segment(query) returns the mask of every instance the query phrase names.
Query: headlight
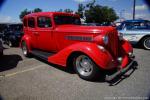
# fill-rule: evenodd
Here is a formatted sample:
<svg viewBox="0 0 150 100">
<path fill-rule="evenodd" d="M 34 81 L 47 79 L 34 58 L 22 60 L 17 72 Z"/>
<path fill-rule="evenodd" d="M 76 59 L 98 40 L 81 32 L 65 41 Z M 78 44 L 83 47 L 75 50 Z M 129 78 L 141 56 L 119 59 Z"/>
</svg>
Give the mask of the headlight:
<svg viewBox="0 0 150 100">
<path fill-rule="evenodd" d="M 108 43 L 108 39 L 109 41 L 108 36 L 103 36 L 103 41 L 106 46 Z"/>
<path fill-rule="evenodd" d="M 119 40 L 123 40 L 123 33 L 118 33 L 119 39 Z"/>
</svg>

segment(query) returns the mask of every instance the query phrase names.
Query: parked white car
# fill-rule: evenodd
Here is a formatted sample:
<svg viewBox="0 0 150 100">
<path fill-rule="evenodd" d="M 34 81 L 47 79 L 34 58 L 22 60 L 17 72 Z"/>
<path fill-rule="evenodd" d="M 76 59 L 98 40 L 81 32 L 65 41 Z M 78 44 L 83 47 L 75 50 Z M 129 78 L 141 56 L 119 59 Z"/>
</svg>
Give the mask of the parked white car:
<svg viewBox="0 0 150 100">
<path fill-rule="evenodd" d="M 119 26 L 117 28 L 120 34 L 121 33 L 122 33 L 124 38 L 125 39 L 129 41 L 133 44 L 138 44 L 140 46 L 144 47 L 146 49 L 150 50 L 150 21 L 146 20 L 128 20 L 123 22 L 121 22 L 123 23 Z"/>
</svg>

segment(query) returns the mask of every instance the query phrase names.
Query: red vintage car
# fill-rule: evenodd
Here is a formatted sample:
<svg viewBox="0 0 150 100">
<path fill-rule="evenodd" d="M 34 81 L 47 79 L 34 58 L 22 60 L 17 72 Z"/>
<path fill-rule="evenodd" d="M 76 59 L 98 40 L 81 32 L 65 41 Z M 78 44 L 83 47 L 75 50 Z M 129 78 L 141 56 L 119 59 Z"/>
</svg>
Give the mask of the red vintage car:
<svg viewBox="0 0 150 100">
<path fill-rule="evenodd" d="M 74 67 L 77 74 L 83 79 L 88 80 L 92 80 L 101 77 L 102 71 L 104 71 L 108 72 L 112 70 L 117 69 L 117 71 L 111 75 L 106 75 L 106 80 L 109 81 L 113 80 L 116 76 L 120 75 L 125 72 L 129 69 L 134 60 L 133 49 L 129 42 L 123 39 L 121 34 L 119 34 L 115 28 L 106 26 L 82 26 L 80 21 L 80 17 L 78 15 L 74 14 L 63 13 L 57 12 L 41 12 L 39 13 L 33 13 L 25 16 L 23 20 L 24 34 L 24 35 L 21 41 L 20 45 L 22 48 L 23 53 L 25 56 L 29 56 L 31 54 L 35 55 L 43 59 L 48 61 L 48 62 L 60 65 L 63 67 Z"/>
</svg>

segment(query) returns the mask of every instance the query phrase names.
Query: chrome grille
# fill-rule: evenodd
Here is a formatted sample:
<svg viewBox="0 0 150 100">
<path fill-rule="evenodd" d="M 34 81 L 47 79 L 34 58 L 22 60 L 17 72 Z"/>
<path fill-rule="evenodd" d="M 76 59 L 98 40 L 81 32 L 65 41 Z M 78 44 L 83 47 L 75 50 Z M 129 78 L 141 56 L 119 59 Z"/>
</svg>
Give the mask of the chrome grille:
<svg viewBox="0 0 150 100">
<path fill-rule="evenodd" d="M 115 59 L 116 58 L 118 57 L 118 41 L 119 43 L 118 38 L 119 40 L 117 32 L 110 32 L 112 33 L 108 33 L 109 41 L 108 46 L 107 44 L 107 49 Z"/>
</svg>

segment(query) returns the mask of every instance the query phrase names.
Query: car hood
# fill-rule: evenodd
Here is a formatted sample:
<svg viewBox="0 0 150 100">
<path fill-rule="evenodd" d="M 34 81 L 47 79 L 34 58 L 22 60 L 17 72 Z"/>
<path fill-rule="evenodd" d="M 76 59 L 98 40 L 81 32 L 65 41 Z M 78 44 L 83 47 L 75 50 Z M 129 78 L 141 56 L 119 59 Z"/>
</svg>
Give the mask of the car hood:
<svg viewBox="0 0 150 100">
<path fill-rule="evenodd" d="M 114 28 L 110 26 L 111 27 L 107 26 L 89 26 L 75 25 L 58 25 L 57 27 L 56 25 L 55 31 L 62 32 L 70 32 L 85 33 L 101 33 L 101 34 L 111 30 L 114 29 Z"/>
</svg>

